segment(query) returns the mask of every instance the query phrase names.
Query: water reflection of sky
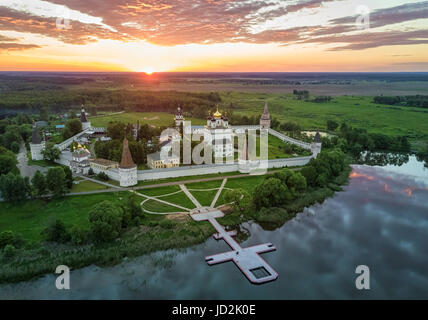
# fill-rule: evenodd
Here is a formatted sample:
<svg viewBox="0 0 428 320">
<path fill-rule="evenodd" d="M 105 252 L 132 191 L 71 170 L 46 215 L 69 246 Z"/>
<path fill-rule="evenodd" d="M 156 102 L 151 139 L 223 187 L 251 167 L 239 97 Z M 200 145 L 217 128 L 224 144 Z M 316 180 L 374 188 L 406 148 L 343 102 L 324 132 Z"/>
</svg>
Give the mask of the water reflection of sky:
<svg viewBox="0 0 428 320">
<path fill-rule="evenodd" d="M 413 156 L 409 156 L 409 161 L 406 163 L 400 166 L 396 165 L 388 165 L 381 167 L 385 170 L 391 172 L 399 173 L 416 177 L 420 180 L 424 180 L 427 181 L 428 179 L 428 168 L 424 167 L 424 162 L 418 161 L 416 157 L 417 156 L 411 155 Z"/>
<path fill-rule="evenodd" d="M 32 282 L 0 287 L 0 298 L 23 298 L 138 299 L 298 299 L 334 299 L 353 298 L 357 299 L 380 298 L 404 299 L 409 298 L 428 298 L 428 187 L 428 181 L 375 167 L 355 166 L 349 186 L 324 203 L 307 209 L 282 227 L 274 231 L 264 231 L 257 224 L 249 223 L 244 225 L 252 235 L 242 246 L 247 246 L 270 241 L 276 245 L 277 251 L 262 256 L 279 274 L 278 280 L 261 286 L 252 286 L 231 262 L 210 267 L 205 264 L 204 256 L 228 250 L 224 243 L 210 239 L 204 244 L 180 251 L 173 250 L 133 259 L 111 268 L 89 267 L 72 272 L 71 281 L 72 291 L 60 292 L 54 288 L 55 276 L 48 276 Z M 355 267 L 361 264 L 369 266 L 371 273 L 371 291 L 360 291 L 355 288 Z"/>
</svg>

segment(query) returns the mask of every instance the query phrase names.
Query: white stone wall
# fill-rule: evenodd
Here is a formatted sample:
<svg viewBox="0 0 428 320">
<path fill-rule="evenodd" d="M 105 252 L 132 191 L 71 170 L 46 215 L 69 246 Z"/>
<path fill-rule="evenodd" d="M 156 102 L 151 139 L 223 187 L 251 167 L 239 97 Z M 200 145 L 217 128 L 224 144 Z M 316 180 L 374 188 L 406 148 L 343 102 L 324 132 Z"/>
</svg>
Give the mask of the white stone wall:
<svg viewBox="0 0 428 320">
<path fill-rule="evenodd" d="M 299 146 L 305 149 L 310 150 L 311 150 L 311 144 L 294 139 L 276 131 L 272 129 L 269 129 L 269 134 L 270 134 L 278 138 L 284 142 L 288 142 Z"/>
<path fill-rule="evenodd" d="M 56 147 L 61 151 L 65 150 L 67 147 L 71 145 L 73 141 L 77 140 L 78 138 L 84 134 L 85 134 L 86 130 L 88 130 L 91 128 L 89 127 L 90 128 L 85 129 L 81 132 L 70 138 L 60 143 L 55 145 L 55 147 Z M 90 126 L 90 123 L 88 121 L 89 125 Z"/>
<path fill-rule="evenodd" d="M 97 174 L 101 172 L 102 172 L 106 173 L 109 178 L 116 181 L 120 181 L 119 170 L 120 169 L 114 168 L 116 169 L 102 170 L 98 168 L 92 168 L 94 173 Z"/>
<path fill-rule="evenodd" d="M 119 176 L 120 186 L 123 187 L 127 187 L 136 185 L 138 183 L 137 178 L 137 167 L 133 167 L 135 168 L 124 169 L 126 168 L 119 168 Z"/>
<path fill-rule="evenodd" d="M 91 124 L 88 120 L 88 122 L 83 122 L 82 125 L 82 129 L 83 131 L 87 130 L 91 128 Z"/>
<path fill-rule="evenodd" d="M 30 143 L 30 148 L 32 160 L 43 160 L 42 150 L 44 150 L 45 144 L 43 141 L 42 143 L 38 144 L 34 144 Z"/>
<path fill-rule="evenodd" d="M 145 170 L 139 170 L 137 174 L 139 181 L 150 180 L 155 180 L 159 179 L 201 175 L 234 172 L 240 172 L 240 167 L 238 163 L 232 164 L 208 165 L 198 165 L 163 169 Z M 308 163 L 313 156 L 307 156 L 309 157 L 269 160 L 268 163 L 268 168 L 278 168 L 298 166 L 302 166 Z M 241 169 L 243 168 L 241 163 Z"/>
</svg>

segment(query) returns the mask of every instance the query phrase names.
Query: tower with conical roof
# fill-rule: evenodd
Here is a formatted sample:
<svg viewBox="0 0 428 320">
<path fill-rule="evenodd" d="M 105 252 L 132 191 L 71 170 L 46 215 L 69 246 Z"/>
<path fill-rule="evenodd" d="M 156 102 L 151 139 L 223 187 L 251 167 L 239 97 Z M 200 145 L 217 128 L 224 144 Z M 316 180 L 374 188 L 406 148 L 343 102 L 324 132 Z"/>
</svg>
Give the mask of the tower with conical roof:
<svg viewBox="0 0 428 320">
<path fill-rule="evenodd" d="M 128 141 L 125 134 L 123 142 L 122 158 L 119 166 L 120 186 L 125 187 L 133 186 L 137 184 L 137 167 L 132 158 L 131 153 L 129 149 Z"/>
<path fill-rule="evenodd" d="M 40 136 L 39 132 L 38 131 L 37 126 L 33 125 L 32 135 L 32 139 L 30 144 L 30 148 L 32 160 L 43 160 L 43 156 L 42 151 L 43 151 L 45 147 L 45 143 Z"/>
<path fill-rule="evenodd" d="M 182 113 L 182 111 L 180 107 L 180 105 L 177 109 L 176 115 L 175 115 L 174 119 L 176 127 L 179 128 L 183 122 L 184 121 L 184 117 Z"/>
<path fill-rule="evenodd" d="M 321 153 L 322 145 L 321 135 L 320 134 L 318 128 L 314 137 L 314 140 L 311 145 L 311 150 L 314 156 L 317 157 L 318 154 Z"/>
<path fill-rule="evenodd" d="M 264 111 L 260 119 L 260 125 L 261 129 L 269 129 L 270 127 L 271 122 L 270 115 L 268 109 L 268 104 L 266 100 L 265 104 Z"/>
<path fill-rule="evenodd" d="M 86 130 L 90 128 L 91 128 L 91 123 L 88 121 L 85 110 L 83 104 L 82 106 L 80 118 L 80 120 L 82 124 L 82 130 Z"/>
</svg>

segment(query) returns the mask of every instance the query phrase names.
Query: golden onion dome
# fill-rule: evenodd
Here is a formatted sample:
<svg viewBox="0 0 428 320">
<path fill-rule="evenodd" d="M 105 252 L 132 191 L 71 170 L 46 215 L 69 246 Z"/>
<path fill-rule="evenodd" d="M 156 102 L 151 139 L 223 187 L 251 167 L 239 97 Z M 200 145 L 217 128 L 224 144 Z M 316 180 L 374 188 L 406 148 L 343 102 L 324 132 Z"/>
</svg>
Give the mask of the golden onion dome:
<svg viewBox="0 0 428 320">
<path fill-rule="evenodd" d="M 218 108 L 217 110 L 214 114 L 214 117 L 219 118 L 223 115 L 218 111 Z"/>
</svg>

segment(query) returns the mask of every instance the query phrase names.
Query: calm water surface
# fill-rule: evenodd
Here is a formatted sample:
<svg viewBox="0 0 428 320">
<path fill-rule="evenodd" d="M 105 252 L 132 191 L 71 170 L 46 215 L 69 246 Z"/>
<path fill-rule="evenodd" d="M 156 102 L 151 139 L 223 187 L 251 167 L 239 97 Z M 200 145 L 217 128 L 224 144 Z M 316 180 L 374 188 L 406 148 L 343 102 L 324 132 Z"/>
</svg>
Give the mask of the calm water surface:
<svg viewBox="0 0 428 320">
<path fill-rule="evenodd" d="M 390 165 L 382 167 L 354 166 L 349 185 L 322 204 L 307 208 L 295 218 L 274 231 L 266 231 L 253 222 L 242 225 L 252 234 L 241 246 L 248 246 L 271 241 L 278 251 L 263 254 L 263 258 L 280 274 L 278 280 L 259 286 L 251 285 L 232 262 L 209 267 L 204 261 L 204 256 L 228 250 L 224 242 L 210 239 L 203 244 L 184 250 L 170 250 L 125 261 L 121 264 L 110 268 L 89 267 L 71 272 L 71 291 L 56 291 L 54 274 L 30 282 L 0 286 L 0 298 L 59 299 L 286 299 L 342 299 L 346 298 L 369 299 L 406 299 L 411 298 L 428 299 L 428 169 L 411 156 L 409 162 L 400 167 Z M 357 265 L 368 265 L 371 272 L 371 290 L 361 291 L 355 289 L 355 269 Z"/>
</svg>

